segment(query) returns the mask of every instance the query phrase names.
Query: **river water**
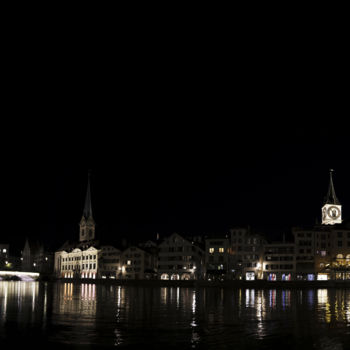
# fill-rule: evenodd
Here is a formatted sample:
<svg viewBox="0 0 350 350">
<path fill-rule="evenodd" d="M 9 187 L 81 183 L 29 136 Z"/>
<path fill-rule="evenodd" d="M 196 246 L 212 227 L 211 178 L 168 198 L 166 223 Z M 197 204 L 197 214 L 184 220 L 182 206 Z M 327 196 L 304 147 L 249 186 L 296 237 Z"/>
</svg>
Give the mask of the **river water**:
<svg viewBox="0 0 350 350">
<path fill-rule="evenodd" d="M 22 282 L 1 282 L 0 283 L 0 350 L 20 345 L 37 346 L 48 348 L 98 349 L 111 348 L 129 348 L 142 349 L 150 346 L 154 349 L 172 348 L 187 349 L 350 349 L 350 290 L 342 289 L 317 289 L 303 290 L 210 288 L 142 287 L 90 284 Z"/>
</svg>

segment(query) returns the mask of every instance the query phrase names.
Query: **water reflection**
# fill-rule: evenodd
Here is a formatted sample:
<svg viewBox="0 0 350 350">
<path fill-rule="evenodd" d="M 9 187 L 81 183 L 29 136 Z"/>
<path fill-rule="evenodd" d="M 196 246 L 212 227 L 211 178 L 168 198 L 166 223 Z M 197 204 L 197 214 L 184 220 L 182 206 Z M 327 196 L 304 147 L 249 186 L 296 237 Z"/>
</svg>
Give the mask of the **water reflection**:
<svg viewBox="0 0 350 350">
<path fill-rule="evenodd" d="M 35 320 L 35 313 L 34 312 L 38 304 L 37 300 L 39 292 L 39 282 L 14 282 L 2 281 L 0 284 L 0 303 L 1 307 L 0 312 L 0 324 L 4 324 L 6 322 L 9 315 L 18 314 L 18 313 L 25 314 L 27 318 L 32 314 L 31 321 L 34 322 Z M 45 313 L 47 305 L 44 304 L 42 310 Z M 42 295 L 45 299 L 46 296 L 45 291 Z"/>
<path fill-rule="evenodd" d="M 15 334 L 25 338 L 46 339 L 49 343 L 89 345 L 118 347 L 122 346 L 140 348 L 155 344 L 159 347 L 165 347 L 204 348 L 224 348 L 228 346 L 238 349 L 253 348 L 274 348 L 274 344 L 290 349 L 303 348 L 324 348 L 329 345 L 340 346 L 350 343 L 350 289 L 323 289 L 299 290 L 277 289 L 261 290 L 257 289 L 193 288 L 168 287 L 154 288 L 97 285 L 88 283 L 84 284 L 63 283 L 51 284 L 41 284 L 37 282 L 2 282 L 0 284 L 0 340 Z"/>
</svg>

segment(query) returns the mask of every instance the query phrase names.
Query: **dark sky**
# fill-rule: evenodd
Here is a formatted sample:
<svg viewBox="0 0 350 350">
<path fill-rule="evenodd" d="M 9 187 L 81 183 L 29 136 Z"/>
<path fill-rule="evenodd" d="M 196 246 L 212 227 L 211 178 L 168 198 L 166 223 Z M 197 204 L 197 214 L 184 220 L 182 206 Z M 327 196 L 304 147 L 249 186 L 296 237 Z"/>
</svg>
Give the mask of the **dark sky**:
<svg viewBox="0 0 350 350">
<path fill-rule="evenodd" d="M 170 38 L 148 37 L 140 33 L 128 42 L 120 33 L 112 43 L 93 36 L 88 39 L 63 41 L 58 33 L 49 40 L 35 42 L 23 34 L 12 50 L 7 51 L 7 60 L 1 136 L 2 224 L 0 242 L 10 242 L 14 248 L 23 246 L 25 237 L 40 239 L 56 248 L 67 239 L 78 239 L 78 223 L 82 214 L 88 170 L 92 170 L 92 189 L 93 209 L 100 236 L 118 239 L 126 236 L 144 240 L 173 232 L 201 234 L 227 231 L 231 226 L 248 224 L 275 239 L 295 225 L 313 224 L 320 215 L 320 208 L 328 187 L 329 168 L 335 168 L 334 179 L 336 192 L 343 205 L 344 216 L 349 217 L 350 200 L 349 175 L 349 136 L 346 120 L 349 115 L 346 59 L 341 51 L 329 38 L 300 42 L 291 37 L 257 37 L 244 43 L 219 41 L 209 37 L 199 40 L 178 34 L 187 40 L 180 41 L 173 32 Z"/>
</svg>

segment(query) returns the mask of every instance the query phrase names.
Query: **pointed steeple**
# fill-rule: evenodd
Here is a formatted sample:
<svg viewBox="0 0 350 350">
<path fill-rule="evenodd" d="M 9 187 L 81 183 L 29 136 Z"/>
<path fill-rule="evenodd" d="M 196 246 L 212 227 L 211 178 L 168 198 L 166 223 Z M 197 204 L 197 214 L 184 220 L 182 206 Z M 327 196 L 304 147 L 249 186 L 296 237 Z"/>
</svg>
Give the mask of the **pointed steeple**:
<svg viewBox="0 0 350 350">
<path fill-rule="evenodd" d="M 84 208 L 83 215 L 86 220 L 91 217 L 92 219 L 92 211 L 91 196 L 90 181 L 91 173 L 89 170 L 88 177 L 88 182 Z"/>
<path fill-rule="evenodd" d="M 82 217 L 79 225 L 80 227 L 80 242 L 87 241 L 89 241 L 95 239 L 95 222 L 92 215 L 91 193 L 90 184 L 90 180 L 91 174 L 89 170 L 88 181 L 87 190 L 85 200 L 84 208 Z"/>
<path fill-rule="evenodd" d="M 340 203 L 335 193 L 333 181 L 332 177 L 333 169 L 330 169 L 330 181 L 327 195 L 325 198 L 324 204 L 331 204 L 340 205 Z"/>
</svg>

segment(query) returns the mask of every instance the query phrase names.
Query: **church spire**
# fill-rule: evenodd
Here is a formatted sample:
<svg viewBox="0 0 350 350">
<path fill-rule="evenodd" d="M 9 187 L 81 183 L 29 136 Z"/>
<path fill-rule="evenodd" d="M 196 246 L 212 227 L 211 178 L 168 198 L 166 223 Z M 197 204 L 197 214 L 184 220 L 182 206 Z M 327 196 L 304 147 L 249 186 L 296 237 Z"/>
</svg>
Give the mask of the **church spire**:
<svg viewBox="0 0 350 350">
<path fill-rule="evenodd" d="M 330 169 L 330 181 L 327 195 L 325 199 L 325 204 L 331 204 L 340 205 L 340 203 L 335 193 L 333 181 L 332 177 L 333 169 Z"/>
<path fill-rule="evenodd" d="M 91 198 L 90 181 L 91 173 L 89 170 L 88 177 L 88 182 L 86 195 L 85 199 L 85 203 L 84 208 L 83 215 L 87 220 L 90 216 L 92 219 L 92 211 Z"/>
<path fill-rule="evenodd" d="M 86 241 L 90 241 L 94 239 L 95 239 L 95 223 L 92 214 L 91 193 L 90 184 L 90 180 L 91 174 L 89 170 L 88 181 L 87 190 L 85 200 L 84 208 L 82 217 L 79 225 L 80 227 L 80 242 Z"/>
</svg>

